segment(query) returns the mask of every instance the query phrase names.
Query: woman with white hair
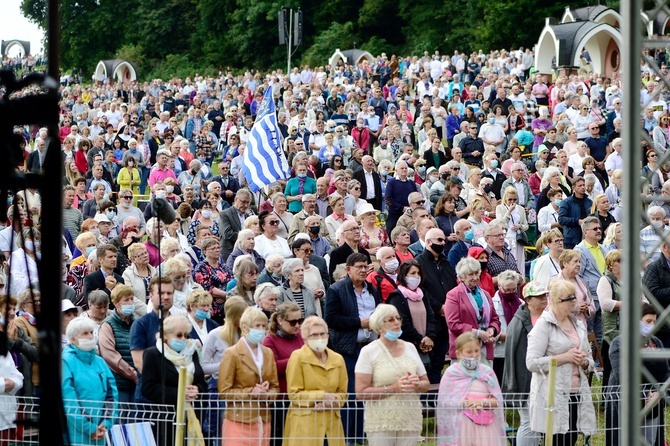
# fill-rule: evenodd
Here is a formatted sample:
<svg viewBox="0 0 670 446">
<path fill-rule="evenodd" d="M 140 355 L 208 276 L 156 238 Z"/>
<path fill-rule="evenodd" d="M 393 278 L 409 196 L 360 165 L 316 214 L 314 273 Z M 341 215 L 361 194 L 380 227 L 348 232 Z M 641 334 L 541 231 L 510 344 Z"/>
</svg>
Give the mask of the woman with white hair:
<svg viewBox="0 0 670 446">
<path fill-rule="evenodd" d="M 422 427 L 422 406 L 418 394 L 426 392 L 430 384 L 425 367 L 414 345 L 399 339 L 402 333 L 402 320 L 395 306 L 380 303 L 369 318 L 370 328 L 379 334 L 379 338 L 361 349 L 355 368 L 355 386 L 357 398 L 366 401 L 364 429 L 370 446 L 393 445 L 416 445 L 420 439 L 420 434 Z"/>
<path fill-rule="evenodd" d="M 185 367 L 187 372 L 186 384 L 186 436 L 194 441 L 203 442 L 200 424 L 192 407 L 189 402 L 197 399 L 200 394 L 206 392 L 207 386 L 204 373 L 199 361 L 198 344 L 196 340 L 188 338 L 193 326 L 188 318 L 182 315 L 171 315 L 164 319 L 163 336 L 157 333 L 155 345 L 145 350 L 143 354 L 143 364 L 141 386 L 141 393 L 149 402 L 167 404 L 176 407 L 178 403 L 177 399 L 180 367 Z M 173 434 L 174 430 L 173 422 L 159 423 L 157 443 L 167 445 L 174 444 Z"/>
<path fill-rule="evenodd" d="M 260 308 L 269 319 L 276 310 L 279 297 L 281 293 L 281 288 L 270 283 L 266 282 L 266 283 L 259 284 L 254 292 L 254 300 L 258 308 Z"/>
<path fill-rule="evenodd" d="M 87 318 L 74 318 L 67 326 L 65 334 L 69 343 L 63 348 L 62 359 L 62 391 L 69 437 L 72 444 L 91 445 L 105 445 L 105 433 L 115 424 L 114 414 L 118 403 L 118 393 L 114 376 L 104 360 L 95 353 L 96 342 L 93 334 L 95 326 L 94 322 Z"/>
<path fill-rule="evenodd" d="M 281 192 L 276 192 L 271 199 L 273 208 L 273 212 L 279 219 L 279 224 L 277 234 L 278 236 L 288 240 L 290 226 L 294 215 L 286 209 L 288 209 L 288 202 L 286 196 Z"/>
<path fill-rule="evenodd" d="M 266 261 L 261 254 L 255 250 L 255 234 L 253 230 L 249 229 L 243 229 L 238 234 L 236 242 L 233 250 L 226 261 L 226 269 L 232 273 L 235 261 L 240 255 L 249 255 L 260 271 L 264 269 Z"/>
<path fill-rule="evenodd" d="M 282 268 L 284 260 L 284 257 L 278 254 L 270 254 L 265 261 L 265 269 L 262 270 L 258 278 L 258 283 L 270 283 L 276 286 L 282 286 L 284 281 L 282 274 Z"/>
<path fill-rule="evenodd" d="M 547 195 L 550 190 L 556 190 L 560 189 L 563 193 L 564 198 L 571 195 L 571 190 L 562 183 L 561 173 L 559 168 L 550 165 L 544 172 L 540 186 L 540 195 L 537 201 L 535 209 L 537 213 L 551 202 Z"/>
<path fill-rule="evenodd" d="M 481 362 L 487 365 L 491 365 L 494 358 L 494 348 L 496 336 L 501 332 L 501 325 L 491 297 L 488 293 L 479 286 L 481 267 L 480 263 L 472 257 L 465 257 L 459 261 L 456 267 L 456 274 L 461 283 L 448 292 L 445 303 L 443 307 L 449 333 L 449 355 L 452 359 L 456 359 L 456 340 L 461 334 L 469 331 L 474 333 L 482 344 L 481 355 Z"/>
<path fill-rule="evenodd" d="M 492 367 L 500 383 L 502 379 L 505 357 L 505 342 L 508 324 L 509 324 L 522 303 L 519 292 L 520 285 L 524 283 L 523 277 L 517 272 L 510 270 L 505 270 L 497 276 L 498 282 L 498 289 L 492 299 L 495 311 L 499 319 L 501 328 L 495 339 L 495 343 L 493 367 Z"/>
<path fill-rule="evenodd" d="M 300 308 L 304 317 L 315 315 L 321 316 L 322 312 L 321 303 L 320 299 L 316 299 L 314 293 L 311 289 L 304 286 L 305 272 L 304 261 L 300 258 L 293 258 L 284 260 L 283 269 L 283 274 L 287 281 L 287 285 L 283 288 L 278 301 L 278 304 L 288 301 L 296 303 Z"/>
</svg>

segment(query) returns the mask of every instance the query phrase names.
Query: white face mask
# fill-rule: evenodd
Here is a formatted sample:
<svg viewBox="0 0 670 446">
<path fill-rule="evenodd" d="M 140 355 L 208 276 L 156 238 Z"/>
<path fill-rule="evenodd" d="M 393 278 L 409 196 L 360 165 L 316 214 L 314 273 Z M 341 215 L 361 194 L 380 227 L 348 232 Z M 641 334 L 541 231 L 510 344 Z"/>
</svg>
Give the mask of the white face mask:
<svg viewBox="0 0 670 446">
<path fill-rule="evenodd" d="M 207 219 L 211 218 L 212 214 L 212 210 L 210 209 L 206 209 L 201 211 L 202 217 L 205 217 L 203 218 Z"/>
<path fill-rule="evenodd" d="M 79 350 L 88 352 L 93 350 L 94 349 L 96 345 L 96 341 L 94 339 L 82 338 L 83 339 L 78 339 L 78 341 L 77 346 Z"/>
<path fill-rule="evenodd" d="M 410 277 L 406 277 L 405 280 L 407 284 L 407 288 L 411 290 L 416 290 L 420 284 L 421 280 L 420 278 Z"/>
<path fill-rule="evenodd" d="M 385 263 L 385 269 L 390 272 L 396 272 L 397 269 L 399 265 L 399 262 L 397 258 L 395 259 L 394 259 Z"/>
<path fill-rule="evenodd" d="M 308 340 L 308 345 L 313 351 L 317 352 L 321 352 L 325 351 L 326 347 L 327 347 L 328 339 L 311 339 L 313 340 Z"/>
<path fill-rule="evenodd" d="M 155 197 L 158 198 L 162 198 L 162 199 L 166 198 L 167 193 L 166 190 L 158 190 L 157 192 L 156 190 Z"/>
<path fill-rule="evenodd" d="M 172 193 L 174 190 L 174 186 L 170 185 L 167 185 L 166 188 L 166 193 Z"/>
</svg>

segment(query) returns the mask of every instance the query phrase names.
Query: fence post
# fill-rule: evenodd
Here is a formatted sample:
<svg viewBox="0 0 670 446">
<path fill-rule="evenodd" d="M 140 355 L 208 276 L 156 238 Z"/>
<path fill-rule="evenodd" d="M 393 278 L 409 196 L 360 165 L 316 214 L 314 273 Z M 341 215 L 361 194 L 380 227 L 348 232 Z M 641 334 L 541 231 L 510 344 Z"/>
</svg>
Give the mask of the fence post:
<svg viewBox="0 0 670 446">
<path fill-rule="evenodd" d="M 547 411 L 546 418 L 545 440 L 544 445 L 547 446 L 553 446 L 553 434 L 554 422 L 555 402 L 556 380 L 557 362 L 556 358 L 551 358 L 548 379 Z"/>
<path fill-rule="evenodd" d="M 187 372 L 186 368 L 182 366 L 179 369 L 178 391 L 177 400 L 175 446 L 183 446 L 184 442 L 185 423 L 185 419 L 186 411 L 185 413 L 186 395 L 186 384 Z"/>
</svg>

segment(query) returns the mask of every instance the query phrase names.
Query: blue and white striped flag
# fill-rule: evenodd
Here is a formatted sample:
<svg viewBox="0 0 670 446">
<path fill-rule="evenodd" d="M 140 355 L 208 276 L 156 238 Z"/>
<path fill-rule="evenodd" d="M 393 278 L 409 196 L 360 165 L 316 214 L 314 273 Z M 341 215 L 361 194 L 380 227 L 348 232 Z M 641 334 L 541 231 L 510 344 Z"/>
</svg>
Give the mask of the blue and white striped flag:
<svg viewBox="0 0 670 446">
<path fill-rule="evenodd" d="M 250 189 L 255 192 L 272 183 L 290 177 L 290 169 L 282 147 L 282 135 L 277 123 L 276 111 L 272 91 L 272 84 L 267 89 L 260 105 L 256 120 L 249 136 L 244 154 L 243 171 Z"/>
</svg>

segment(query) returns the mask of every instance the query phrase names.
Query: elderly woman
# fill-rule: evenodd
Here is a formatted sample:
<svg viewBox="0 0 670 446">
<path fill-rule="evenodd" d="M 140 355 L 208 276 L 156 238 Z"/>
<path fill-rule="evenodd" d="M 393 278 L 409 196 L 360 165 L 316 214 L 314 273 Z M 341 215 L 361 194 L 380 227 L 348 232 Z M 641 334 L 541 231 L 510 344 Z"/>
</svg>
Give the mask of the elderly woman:
<svg viewBox="0 0 670 446">
<path fill-rule="evenodd" d="M 105 320 L 98 331 L 98 344 L 100 355 L 105 361 L 114 375 L 119 397 L 119 402 L 133 402 L 138 376 L 130 350 L 130 329 L 133 322 L 135 309 L 133 304 L 134 294 L 132 287 L 124 284 L 117 284 L 111 294 L 111 299 L 114 309 L 112 315 Z"/>
<path fill-rule="evenodd" d="M 212 318 L 220 324 L 223 320 L 223 307 L 226 297 L 225 289 L 227 284 L 233 277 L 226 271 L 220 261 L 221 247 L 217 238 L 212 237 L 202 241 L 201 245 L 201 249 L 205 256 L 205 260 L 201 262 L 195 267 L 193 275 L 195 281 L 213 296 Z"/>
<path fill-rule="evenodd" d="M 309 288 L 304 285 L 305 273 L 304 260 L 301 258 L 285 259 L 283 266 L 283 274 L 287 281 L 287 285 L 283 288 L 278 301 L 278 304 L 289 301 L 298 304 L 304 317 L 308 317 L 312 315 L 322 315 L 322 309 L 321 299 L 316 299 L 314 292 Z"/>
<path fill-rule="evenodd" d="M 517 236 L 520 232 L 525 233 L 529 227 L 526 216 L 526 212 L 522 205 L 517 206 L 518 198 L 517 189 L 513 186 L 508 186 L 503 195 L 501 204 L 496 207 L 496 218 L 507 228 L 505 238 L 508 248 L 516 260 L 518 271 L 525 271 L 525 260 L 524 245 L 517 242 Z"/>
<path fill-rule="evenodd" d="M 281 291 L 280 287 L 268 282 L 264 283 L 259 283 L 254 293 L 254 299 L 257 308 L 260 308 L 269 319 L 275 312 L 277 308 L 277 304 Z"/>
<path fill-rule="evenodd" d="M 241 255 L 249 255 L 257 266 L 260 272 L 265 267 L 266 261 L 262 255 L 254 249 L 256 245 L 255 235 L 253 230 L 247 229 L 243 229 L 238 233 L 237 240 L 231 253 L 226 262 L 226 269 L 230 272 L 232 272 L 233 266 L 236 258 Z"/>
<path fill-rule="evenodd" d="M 342 225 L 344 221 L 349 221 L 354 220 L 353 216 L 345 213 L 345 201 L 343 197 L 339 195 L 331 195 L 329 198 L 329 203 L 332 213 L 325 218 L 325 223 L 328 230 L 329 234 L 335 234 Z"/>
<path fill-rule="evenodd" d="M 345 363 L 343 357 L 327 347 L 328 339 L 328 327 L 324 320 L 316 316 L 311 316 L 305 320 L 300 328 L 302 346 L 293 350 L 288 362 L 286 371 L 287 389 L 291 403 L 288 413 L 284 435 L 284 446 L 303 445 L 306 441 L 321 445 L 326 438 L 329 445 L 345 445 L 344 433 L 339 410 L 347 399 L 346 391 L 348 380 Z M 297 327 L 292 330 L 297 332 Z"/>
<path fill-rule="evenodd" d="M 149 283 L 152 277 L 156 275 L 156 269 L 149 264 L 149 254 L 145 245 L 141 243 L 133 243 L 128 249 L 129 260 L 131 261 L 131 265 L 124 271 L 122 276 L 125 284 L 129 285 L 133 288 L 136 297 L 139 301 L 146 302 L 148 297 Z M 136 314 L 136 317 L 140 317 L 142 314 Z"/>
<path fill-rule="evenodd" d="M 244 229 L 248 229 L 253 231 L 255 236 L 261 235 L 262 233 L 259 223 L 259 219 L 257 215 L 254 215 L 247 217 L 244 222 Z"/>
<path fill-rule="evenodd" d="M 186 315 L 186 304 L 188 296 L 194 291 L 199 291 L 203 289 L 200 285 L 192 281 L 191 270 L 191 263 L 186 254 L 179 254 L 163 264 L 164 268 L 162 274 L 170 278 L 174 287 L 173 302 L 173 306 L 170 311 L 170 314 L 180 313 Z M 147 304 L 153 309 L 151 301 Z"/>
<path fill-rule="evenodd" d="M 378 249 L 383 246 L 391 246 L 389 237 L 386 230 L 376 225 L 377 221 L 377 215 L 381 211 L 374 209 L 373 204 L 366 203 L 361 206 L 357 219 L 361 224 L 361 236 L 359 245 L 366 249 L 371 256 L 376 255 Z"/>
<path fill-rule="evenodd" d="M 302 238 L 296 238 L 292 245 L 292 251 L 294 257 L 303 261 L 304 273 L 304 280 L 303 285 L 312 291 L 316 299 L 320 301 L 324 298 L 326 289 L 321 272 L 317 267 L 309 263 L 313 250 L 309 240 Z"/>
<path fill-rule="evenodd" d="M 622 277 L 621 260 L 621 253 L 617 248 L 607 253 L 605 257 L 606 268 L 605 272 L 598 282 L 597 291 L 600 302 L 602 313 L 602 317 L 603 339 L 601 352 L 603 360 L 603 383 L 608 383 L 612 367 L 609 358 L 609 352 L 613 339 L 619 335 L 620 331 L 620 318 L 619 314 L 622 305 L 621 298 Z"/>
<path fill-rule="evenodd" d="M 265 260 L 265 269 L 262 270 L 258 278 L 258 284 L 266 283 L 270 283 L 276 286 L 281 286 L 284 282 L 282 274 L 282 269 L 284 260 L 283 256 L 276 254 L 272 254 Z"/>
<path fill-rule="evenodd" d="M 252 261 L 248 259 L 241 260 L 234 269 L 234 276 L 236 281 L 236 285 L 228 291 L 228 296 L 241 296 L 246 301 L 248 305 L 252 306 L 256 303 L 253 297 L 257 286 L 258 269 Z"/>
<path fill-rule="evenodd" d="M 517 272 L 510 270 L 506 270 L 498 275 L 498 289 L 492 298 L 494 309 L 500 321 L 500 331 L 495 339 L 495 343 L 493 367 L 499 382 L 501 382 L 505 360 L 505 344 L 507 328 L 509 323 L 522 303 L 519 293 L 519 288 L 524 282 L 524 278 Z"/>
<path fill-rule="evenodd" d="M 553 444 L 570 445 L 576 444 L 580 430 L 585 437 L 595 434 L 597 425 L 587 375 L 594 367 L 586 326 L 573 314 L 578 310 L 578 306 L 575 286 L 571 282 L 555 278 L 549 289 L 549 308 L 543 312 L 528 335 L 526 366 L 532 374 L 529 399 L 530 411 L 530 428 L 533 432 L 545 433 L 546 425 L 546 412 L 548 408 L 548 375 L 552 358 L 557 361 L 556 380 L 556 389 L 563 389 L 555 394 L 554 407 L 555 413 L 553 431 L 554 435 Z"/>
<path fill-rule="evenodd" d="M 142 395 L 150 402 L 168 404 L 176 407 L 178 394 L 179 372 L 179 367 L 186 367 L 187 372 L 186 387 L 186 430 L 188 438 L 203 441 L 200 424 L 189 402 L 197 399 L 200 394 L 206 392 L 207 386 L 204 373 L 199 363 L 198 348 L 197 342 L 189 337 L 192 327 L 187 317 L 180 315 L 172 315 L 165 318 L 162 339 L 158 333 L 156 345 L 145 350 L 143 354 L 143 362 L 141 386 Z M 157 444 L 174 444 L 173 433 L 174 424 L 170 423 L 159 423 Z"/>
<path fill-rule="evenodd" d="M 209 332 L 220 325 L 211 319 L 212 296 L 207 291 L 195 291 L 190 294 L 186 304 L 188 315 L 188 319 L 192 326 L 189 338 L 200 342 L 200 346 L 204 345 Z"/>
<path fill-rule="evenodd" d="M 563 235 L 557 227 L 545 232 L 536 242 L 536 248 L 537 252 L 544 252 L 545 248 L 548 248 L 548 252 L 537 259 L 534 264 L 532 270 L 532 278 L 548 287 L 550 281 L 555 277 L 560 274 L 561 270 L 560 265 L 560 256 L 563 251 Z"/>
<path fill-rule="evenodd" d="M 596 307 L 588 286 L 584 280 L 579 276 L 581 264 L 581 256 L 579 252 L 571 249 L 566 249 L 559 255 L 559 265 L 561 268 L 561 273 L 556 276 L 556 278 L 566 280 L 572 283 L 576 290 L 575 293 L 577 299 L 576 306 L 578 310 L 574 315 L 587 327 L 587 319 L 592 319 L 595 315 L 596 311 Z"/>
<path fill-rule="evenodd" d="M 551 203 L 548 193 L 551 190 L 555 190 L 560 189 L 565 197 L 570 196 L 571 194 L 570 189 L 563 184 L 561 180 L 561 172 L 557 167 L 551 166 L 546 169 L 546 170 L 543 176 L 540 186 L 541 191 L 535 207 L 537 213 L 544 207 Z"/>
<path fill-rule="evenodd" d="M 293 352 L 301 348 L 305 344 L 299 330 L 303 321 L 300 308 L 294 302 L 285 302 L 277 308 L 277 312 L 271 315 L 268 330 L 268 334 L 263 341 L 263 345 L 272 350 L 276 364 L 280 391 L 282 395 L 275 403 L 273 414 L 273 444 L 281 445 L 288 403 L 284 395 L 287 391 L 286 372 L 289 359 Z M 267 284 L 263 287 L 275 294 L 274 286 Z"/>
<path fill-rule="evenodd" d="M 401 263 L 402 262 L 414 259 L 414 256 L 408 248 L 410 244 L 410 237 L 409 233 L 406 228 L 401 226 L 397 226 L 391 233 L 391 237 L 396 255 Z"/>
<path fill-rule="evenodd" d="M 228 348 L 225 352 L 219 368 L 218 389 L 221 398 L 227 401 L 222 431 L 223 438 L 235 445 L 252 446 L 268 446 L 272 434 L 270 404 L 275 399 L 279 389 L 277 368 L 272 351 L 262 345 L 267 325 L 267 318 L 261 310 L 252 307 L 245 310 L 240 320 L 241 338 L 235 345 Z M 253 365 L 249 365 L 248 359 L 252 359 Z"/>
<path fill-rule="evenodd" d="M 364 429 L 370 446 L 385 445 L 410 445 L 418 443 L 422 426 L 422 408 L 418 394 L 426 392 L 430 385 L 424 365 L 414 345 L 399 339 L 402 333 L 402 321 L 395 306 L 380 303 L 370 317 L 370 328 L 379 334 L 379 339 L 367 345 L 361 349 L 355 368 L 355 385 L 357 398 L 366 401 Z"/>
<path fill-rule="evenodd" d="M 289 258 L 291 251 L 286 240 L 277 235 L 280 219 L 274 212 L 263 211 L 258 215 L 259 223 L 262 234 L 255 237 L 255 249 L 264 259 L 271 254 L 279 254 Z"/>
<path fill-rule="evenodd" d="M 82 312 L 79 316 L 91 319 L 95 323 L 94 332 L 94 338 L 97 345 L 99 330 L 102 324 L 107 318 L 113 315 L 113 311 L 108 309 L 110 308 L 109 301 L 110 303 L 109 297 L 105 291 L 99 290 L 92 290 L 88 296 L 88 309 Z"/>
<path fill-rule="evenodd" d="M 288 239 L 290 226 L 293 218 L 293 214 L 287 210 L 288 206 L 288 202 L 285 195 L 280 192 L 276 192 L 272 197 L 273 213 L 279 218 L 279 222 L 277 236 Z"/>
<path fill-rule="evenodd" d="M 69 437 L 72 444 L 99 445 L 104 445 L 106 432 L 115 424 L 114 414 L 118 401 L 118 393 L 114 376 L 104 360 L 96 354 L 94 350 L 96 345 L 93 334 L 95 323 L 88 318 L 75 318 L 67 326 L 65 333 L 69 343 L 64 347 L 62 357 L 62 390 Z"/>
<path fill-rule="evenodd" d="M 355 179 L 353 179 L 347 182 L 347 193 L 354 198 L 354 209 L 353 213 L 356 217 L 361 215 L 361 208 L 368 203 L 364 198 L 361 198 L 361 185 L 359 181 Z"/>
<path fill-rule="evenodd" d="M 213 218 L 213 210 L 214 208 L 208 200 L 201 200 L 199 211 L 195 213 L 190 225 L 187 236 L 188 242 L 192 245 L 196 243 L 196 228 L 201 225 L 206 226 L 210 228 L 214 236 L 220 236 L 218 224 L 217 220 Z"/>
<path fill-rule="evenodd" d="M 172 258 L 176 255 L 181 252 L 181 247 L 178 239 L 167 236 L 167 237 L 161 239 L 160 248 L 161 257 L 163 261 L 159 266 L 161 269 L 161 273 L 165 262 L 166 261 Z"/>
<path fill-rule="evenodd" d="M 75 245 L 79 251 L 80 251 L 81 255 L 73 259 L 70 264 L 70 269 L 80 265 L 84 264 L 88 256 L 92 252 L 94 252 L 97 246 L 98 242 L 95 236 L 92 232 L 81 232 L 75 240 Z"/>
<path fill-rule="evenodd" d="M 518 401 L 517 409 L 519 413 L 520 423 L 516 436 L 518 444 L 539 444 L 540 436 L 531 431 L 528 410 L 528 396 L 530 392 L 531 373 L 526 366 L 526 357 L 528 342 L 528 334 L 547 306 L 548 287 L 541 282 L 531 281 L 523 288 L 524 303 L 515 314 L 508 324 L 505 345 L 505 360 L 503 377 L 500 383 L 504 394 L 516 394 L 509 397 Z"/>
<path fill-rule="evenodd" d="M 397 284 L 399 288 L 389 294 L 386 303 L 395 306 L 402 320 L 402 333 L 400 339 L 413 344 L 425 365 L 430 363 L 429 354 L 432 350 L 437 333 L 437 325 L 434 313 L 430 304 L 431 298 L 421 287 L 425 279 L 420 263 L 415 260 L 410 260 L 402 263 L 398 270 Z"/>
<path fill-rule="evenodd" d="M 182 190 L 189 186 L 193 188 L 194 193 L 196 197 L 200 197 L 202 186 L 203 179 L 202 164 L 198 159 L 194 159 L 189 162 L 189 169 L 183 171 L 179 174 L 178 181 Z"/>
<path fill-rule="evenodd" d="M 461 334 L 468 331 L 473 332 L 482 343 L 481 356 L 481 362 L 487 365 L 492 364 L 494 357 L 494 348 L 496 337 L 501 331 L 501 326 L 498 314 L 495 310 L 491 296 L 478 285 L 481 271 L 481 264 L 472 257 L 465 257 L 459 261 L 456 267 L 456 274 L 461 283 L 447 293 L 446 299 L 443 309 L 449 331 L 449 355 L 452 359 L 456 359 L 455 340 Z"/>
</svg>

